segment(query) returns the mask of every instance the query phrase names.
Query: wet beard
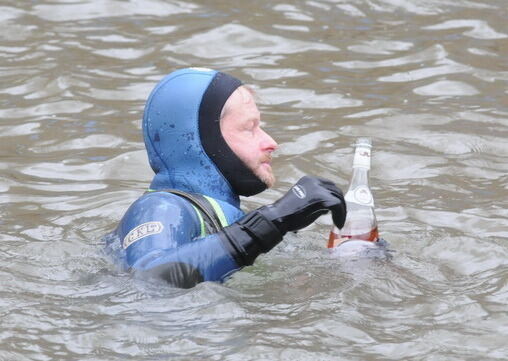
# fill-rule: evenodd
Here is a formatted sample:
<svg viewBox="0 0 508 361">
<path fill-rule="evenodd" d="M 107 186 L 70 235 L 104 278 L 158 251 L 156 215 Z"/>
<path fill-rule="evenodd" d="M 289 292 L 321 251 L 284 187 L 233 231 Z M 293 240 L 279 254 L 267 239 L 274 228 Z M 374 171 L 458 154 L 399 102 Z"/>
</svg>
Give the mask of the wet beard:
<svg viewBox="0 0 508 361">
<path fill-rule="evenodd" d="M 270 189 L 275 183 L 276 179 L 271 168 L 267 172 L 262 166 L 263 162 L 267 162 L 271 163 L 272 157 L 271 155 L 267 155 L 260 159 L 258 163 L 256 169 L 244 159 L 237 155 L 238 157 L 247 168 L 262 182 Z"/>
<path fill-rule="evenodd" d="M 276 179 L 273 173 L 274 172 L 268 172 L 270 173 L 260 171 L 259 169 L 255 170 L 253 170 L 251 169 L 256 176 L 265 184 L 266 184 L 268 188 L 271 188 L 275 183 Z"/>
<path fill-rule="evenodd" d="M 247 165 L 250 170 L 269 188 L 271 188 L 275 183 L 276 179 L 271 168 L 270 168 L 268 172 L 263 166 L 263 162 L 270 162 L 270 164 L 272 159 L 271 155 L 269 155 L 262 159 L 260 165 L 257 169 L 253 169 L 250 165 Z"/>
</svg>

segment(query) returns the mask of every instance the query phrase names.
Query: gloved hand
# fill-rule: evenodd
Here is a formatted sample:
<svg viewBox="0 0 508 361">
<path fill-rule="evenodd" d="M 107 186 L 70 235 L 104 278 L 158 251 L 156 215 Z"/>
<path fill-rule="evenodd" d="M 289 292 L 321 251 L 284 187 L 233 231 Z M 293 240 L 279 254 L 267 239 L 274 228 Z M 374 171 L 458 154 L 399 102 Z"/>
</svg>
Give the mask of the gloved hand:
<svg viewBox="0 0 508 361">
<path fill-rule="evenodd" d="M 343 227 L 346 216 L 346 205 L 342 191 L 338 188 L 329 180 L 322 178 L 310 176 L 304 176 L 281 198 L 271 205 L 262 207 L 257 211 L 262 214 L 277 227 L 282 234 L 284 234 L 289 231 L 295 231 L 306 227 L 312 223 L 320 216 L 331 210 L 334 224 L 339 228 Z"/>
<path fill-rule="evenodd" d="M 282 240 L 283 235 L 289 231 L 296 231 L 309 225 L 321 215 L 331 210 L 334 223 L 340 228 L 344 226 L 346 215 L 346 204 L 342 192 L 332 182 L 322 178 L 308 176 L 304 176 L 281 198 L 273 204 L 262 207 L 247 214 L 243 218 L 227 227 L 223 228 L 219 235 L 239 266 L 250 265 L 259 254 L 269 251 Z"/>
</svg>

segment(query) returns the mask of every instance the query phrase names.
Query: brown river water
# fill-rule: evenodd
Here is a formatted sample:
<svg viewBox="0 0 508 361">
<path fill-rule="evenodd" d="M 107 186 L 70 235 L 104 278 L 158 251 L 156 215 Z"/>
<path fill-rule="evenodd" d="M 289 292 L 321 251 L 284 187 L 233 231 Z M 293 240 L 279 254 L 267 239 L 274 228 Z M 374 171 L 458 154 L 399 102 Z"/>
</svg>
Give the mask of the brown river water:
<svg viewBox="0 0 508 361">
<path fill-rule="evenodd" d="M 448 360 L 507 360 L 508 356 L 508 6 L 507 0 L 316 0 L 276 1 L 50 0 L 30 1 L 0 0 L 0 360 Z M 190 290 L 172 289 L 161 283 L 147 282 L 117 269 L 102 252 L 101 236 L 113 229 L 130 203 L 143 193 L 152 178 L 139 129 L 144 102 L 155 83 L 172 70 L 187 66 L 205 66 L 228 72 L 251 84 L 258 94 L 265 128 L 281 144 L 273 162 L 278 181 L 273 189 L 242 201 L 245 211 L 274 201 L 305 173 L 328 177 L 346 190 L 351 172 L 352 145 L 358 136 L 370 136 L 374 144 L 371 177 L 380 231 L 394 252 L 391 260 L 331 259 L 325 248 L 331 220 L 325 217 L 303 231 L 287 236 L 281 244 L 223 284 L 204 283 Z"/>
</svg>

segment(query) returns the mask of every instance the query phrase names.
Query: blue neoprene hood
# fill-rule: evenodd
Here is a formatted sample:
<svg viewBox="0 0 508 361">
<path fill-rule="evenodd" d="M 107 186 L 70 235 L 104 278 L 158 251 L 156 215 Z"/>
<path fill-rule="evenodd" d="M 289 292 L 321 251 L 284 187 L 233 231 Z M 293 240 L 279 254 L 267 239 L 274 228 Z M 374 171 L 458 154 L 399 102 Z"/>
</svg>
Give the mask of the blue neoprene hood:
<svg viewBox="0 0 508 361">
<path fill-rule="evenodd" d="M 155 174 L 150 188 L 156 190 L 168 189 L 170 188 L 207 195 L 239 207 L 239 195 L 250 195 L 258 193 L 267 188 L 236 156 L 226 144 L 220 131 L 220 112 L 226 100 L 241 83 L 235 78 L 223 73 L 208 69 L 185 68 L 174 72 L 162 79 L 149 96 L 145 108 L 143 119 L 143 134 L 150 164 Z"/>
</svg>

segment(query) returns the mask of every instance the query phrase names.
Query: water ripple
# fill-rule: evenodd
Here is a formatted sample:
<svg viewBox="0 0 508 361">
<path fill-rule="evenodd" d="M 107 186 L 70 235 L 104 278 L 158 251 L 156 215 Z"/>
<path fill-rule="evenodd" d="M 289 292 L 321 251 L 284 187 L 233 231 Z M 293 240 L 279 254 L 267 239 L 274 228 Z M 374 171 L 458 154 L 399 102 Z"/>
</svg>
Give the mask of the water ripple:
<svg viewBox="0 0 508 361">
<path fill-rule="evenodd" d="M 246 58 L 255 54 L 290 54 L 313 50 L 316 51 L 337 51 L 337 47 L 319 43 L 313 43 L 297 40 L 293 40 L 263 33 L 237 24 L 228 24 L 213 29 L 205 33 L 200 33 L 187 39 L 180 41 L 175 44 L 167 45 L 163 50 L 169 50 L 173 52 L 193 55 L 204 58 L 221 58 L 242 57 Z M 218 42 L 223 45 L 219 48 L 213 45 Z"/>
<path fill-rule="evenodd" d="M 155 0 L 148 0 L 142 4 L 135 1 L 130 1 L 124 2 L 113 0 L 96 0 L 92 3 L 46 4 L 41 4 L 33 6 L 33 14 L 45 20 L 58 22 L 65 21 L 75 21 L 95 19 L 106 17 L 117 17 L 138 15 L 167 16 L 191 12 L 198 7 L 191 3 L 186 3 L 174 1 L 168 2 L 163 2 Z"/>
<path fill-rule="evenodd" d="M 482 20 L 470 19 L 456 19 L 452 20 L 449 20 L 439 24 L 431 25 L 425 27 L 422 29 L 431 30 L 441 30 L 467 28 L 471 28 L 473 29 L 464 32 L 463 35 L 471 37 L 477 39 L 502 39 L 508 37 L 508 35 L 501 33 L 497 32 L 489 26 L 486 22 Z"/>
</svg>

